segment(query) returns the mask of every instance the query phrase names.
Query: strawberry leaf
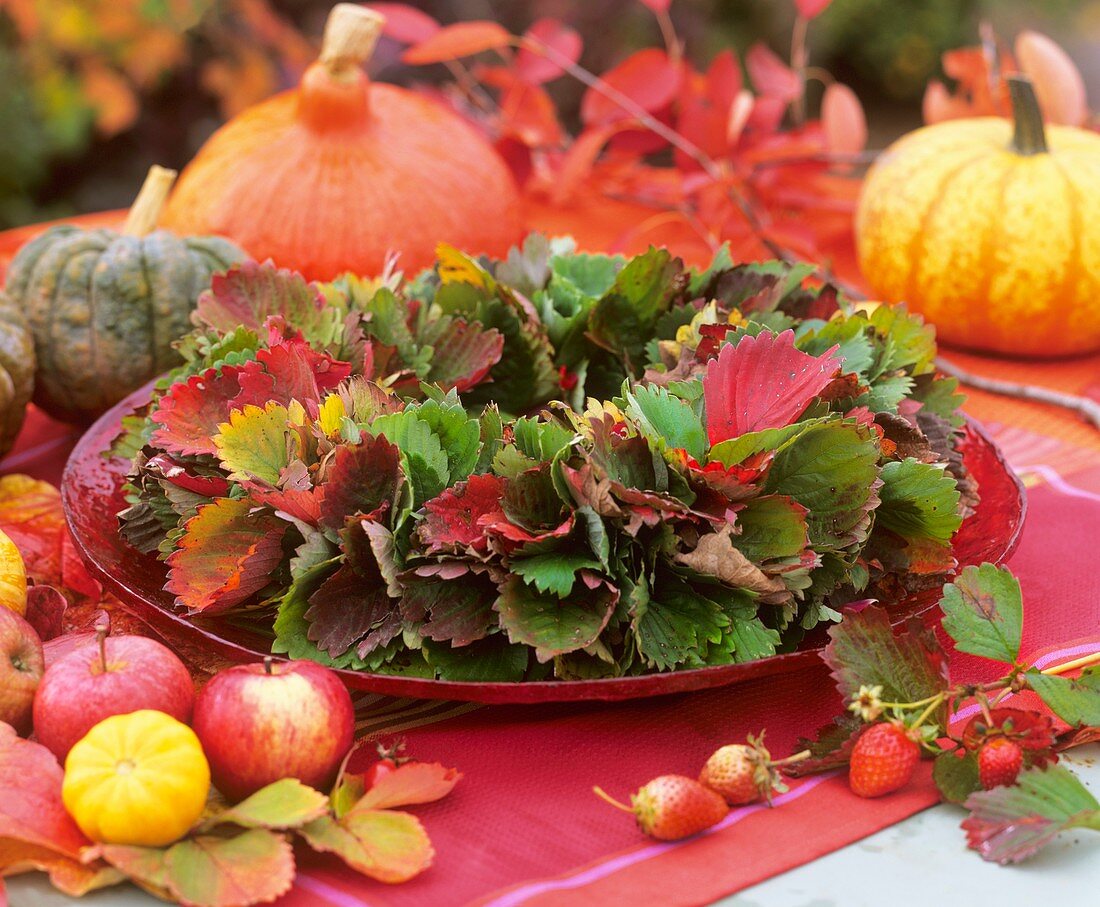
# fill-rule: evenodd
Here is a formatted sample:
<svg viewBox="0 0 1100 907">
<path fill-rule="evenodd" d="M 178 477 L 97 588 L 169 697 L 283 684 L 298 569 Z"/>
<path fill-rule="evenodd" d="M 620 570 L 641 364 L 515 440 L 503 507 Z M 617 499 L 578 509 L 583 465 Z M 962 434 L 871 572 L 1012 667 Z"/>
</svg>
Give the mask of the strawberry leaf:
<svg viewBox="0 0 1100 907">
<path fill-rule="evenodd" d="M 289 324 L 303 331 L 308 337 L 312 330 L 330 318 L 326 313 L 324 299 L 315 285 L 310 284 L 298 273 L 285 269 L 278 269 L 270 262 L 260 263 L 247 261 L 223 274 L 213 275 L 210 289 L 200 294 L 193 317 L 195 323 L 204 324 L 224 334 L 230 334 L 240 327 L 261 334 L 270 316 L 281 316 Z"/>
<path fill-rule="evenodd" d="M 431 865 L 434 855 L 430 840 L 418 819 L 408 813 L 381 809 L 354 809 L 338 820 L 327 815 L 307 825 L 299 832 L 309 845 L 317 851 L 332 853 L 356 871 L 382 882 L 399 883 L 413 878 Z"/>
<path fill-rule="evenodd" d="M 483 550 L 486 542 L 480 519 L 485 515 L 498 512 L 504 488 L 504 480 L 495 475 L 471 475 L 467 481 L 458 483 L 424 504 L 425 517 L 418 528 L 418 536 L 429 552 L 457 551 L 468 546 Z"/>
<path fill-rule="evenodd" d="M 582 569 L 599 569 L 600 562 L 580 552 L 572 551 L 554 551 L 513 560 L 510 565 L 511 571 L 540 592 L 553 594 L 559 598 L 569 597 L 577 578 L 577 572 Z"/>
<path fill-rule="evenodd" d="M 241 392 L 238 380 L 239 367 L 226 366 L 220 370 L 210 369 L 183 382 L 176 382 L 158 401 L 149 418 L 158 426 L 152 433 L 152 442 L 170 453 L 185 455 L 216 454 L 217 450 L 213 439 L 232 408 L 232 401 Z"/>
<path fill-rule="evenodd" d="M 485 380 L 492 368 L 500 361 L 504 345 L 504 336 L 497 330 L 482 330 L 480 323 L 469 324 L 461 318 L 447 321 L 447 329 L 431 336 L 433 354 L 425 380 L 435 383 L 445 390 L 455 389 L 460 393 L 465 393 Z"/>
<path fill-rule="evenodd" d="M 767 560 L 798 557 L 809 545 L 806 508 L 789 497 L 781 495 L 764 495 L 747 501 L 736 517 L 736 526 L 740 528 L 740 534 L 731 537 L 731 543 L 753 562 L 761 563 Z"/>
<path fill-rule="evenodd" d="M 285 341 L 258 351 L 255 359 L 241 366 L 237 375 L 241 391 L 232 404 L 236 410 L 247 404 L 263 406 L 273 401 L 287 406 L 292 401 L 319 403 L 324 393 L 336 387 L 352 373 L 350 364 L 338 361 L 323 353 L 318 353 L 302 340 Z"/>
<path fill-rule="evenodd" d="M 289 415 L 286 407 L 277 403 L 270 403 L 263 407 L 249 405 L 230 413 L 228 423 L 223 423 L 214 439 L 219 460 L 233 481 L 241 482 L 258 479 L 272 486 L 278 485 L 284 470 L 292 460 L 292 449 L 288 439 Z"/>
<path fill-rule="evenodd" d="M 703 380 L 708 435 L 711 445 L 751 432 L 784 427 L 795 421 L 836 374 L 841 364 L 834 356 L 837 347 L 832 347 L 820 356 L 812 356 L 795 348 L 793 330 L 779 334 L 763 333 L 755 337 L 745 336 L 737 343 L 724 345 L 717 359 L 709 364 Z"/>
<path fill-rule="evenodd" d="M 643 433 L 661 447 L 682 448 L 692 457 L 698 460 L 704 460 L 707 446 L 707 435 L 701 420 L 689 404 L 669 394 L 667 390 L 656 385 L 644 386 L 638 385 L 626 393 L 627 410 L 636 420 Z"/>
<path fill-rule="evenodd" d="M 291 846 L 282 835 L 259 827 L 229 838 L 200 835 L 187 838 L 171 846 L 165 853 L 165 879 L 168 889 L 178 901 L 198 907 L 237 907 L 237 905 L 263 903 L 274 900 L 287 892 L 293 884 L 295 865 Z"/>
<path fill-rule="evenodd" d="M 402 615 L 406 620 L 420 623 L 419 632 L 422 637 L 440 642 L 449 641 L 453 647 L 464 647 L 486 636 L 494 624 L 492 606 L 497 594 L 495 586 L 483 575 L 478 575 L 468 571 L 464 564 L 451 562 L 458 572 L 455 576 L 432 582 L 406 582 L 401 602 Z"/>
<path fill-rule="evenodd" d="M 871 523 L 870 513 L 877 504 L 878 450 L 867 427 L 843 422 L 828 422 L 811 427 L 779 448 L 765 481 L 765 491 L 788 496 L 806 508 L 810 539 L 818 552 L 842 550 L 866 539 Z"/>
<path fill-rule="evenodd" d="M 881 471 L 882 486 L 879 492 L 880 504 L 876 511 L 876 525 L 881 525 L 906 539 L 921 539 L 948 543 L 963 521 L 956 511 L 960 495 L 954 478 L 937 465 L 919 462 L 913 458 L 885 463 Z"/>
<path fill-rule="evenodd" d="M 357 444 L 343 445 L 337 448 L 325 477 L 324 494 L 320 507 L 320 520 L 323 526 L 336 530 L 343 528 L 347 519 L 360 514 L 369 514 L 386 504 L 395 509 L 404 480 L 399 449 L 382 437 L 375 437 L 363 431 Z"/>
<path fill-rule="evenodd" d="M 449 769 L 438 763 L 426 763 L 413 761 L 402 764 L 388 774 L 378 779 L 352 809 L 359 810 L 388 809 L 427 803 L 437 801 L 448 795 L 462 777 L 461 773 L 454 769 Z"/>
<path fill-rule="evenodd" d="M 960 749 L 941 753 L 935 758 L 932 771 L 933 780 L 945 801 L 953 803 L 962 803 L 973 793 L 981 789 L 978 761 L 976 753 Z"/>
<path fill-rule="evenodd" d="M 1100 726 L 1100 667 L 1092 666 L 1084 670 L 1079 677 L 1074 679 L 1053 675 L 1045 675 L 1033 669 L 1028 671 L 1025 676 L 1029 685 L 1052 711 L 1071 726 Z"/>
<path fill-rule="evenodd" d="M 521 643 L 534 647 L 536 656 L 541 663 L 557 655 L 581 649 L 595 642 L 609 621 L 619 596 L 618 591 L 603 583 L 595 590 L 584 589 L 579 593 L 566 599 L 539 593 L 517 576 L 510 576 L 503 584 L 494 608 L 498 613 L 501 626 L 513 643 Z"/>
<path fill-rule="evenodd" d="M 328 797 L 294 778 L 286 778 L 270 784 L 251 795 L 239 803 L 213 816 L 202 823 L 202 830 L 208 830 L 219 825 L 231 824 L 246 828 L 262 828 L 271 830 L 294 829 L 318 818 L 328 810 Z"/>
<path fill-rule="evenodd" d="M 799 750 L 809 750 L 811 754 L 809 758 L 792 764 L 784 768 L 784 773 L 796 777 L 828 771 L 847 765 L 856 742 L 867 726 L 860 718 L 847 713 L 834 718 L 833 722 L 819 729 L 816 739 L 800 738 L 794 749 Z"/>
<path fill-rule="evenodd" d="M 345 564 L 322 584 L 309 598 L 309 608 L 304 615 L 309 624 L 308 639 L 316 643 L 319 649 L 334 657 L 342 655 L 361 641 L 360 654 L 386 644 L 400 631 L 400 622 L 394 623 L 396 616 L 396 602 L 389 597 L 385 586 L 358 575 L 352 568 Z"/>
<path fill-rule="evenodd" d="M 197 514 L 184 524 L 184 532 L 168 559 L 169 577 L 165 590 L 175 595 L 178 603 L 194 612 L 216 613 L 225 611 L 243 602 L 268 584 L 271 574 L 283 559 L 282 540 L 288 524 L 273 516 L 253 512 L 253 505 L 248 500 L 221 498 L 199 508 Z"/>
<path fill-rule="evenodd" d="M 1014 663 L 1019 656 L 1023 618 L 1023 604 L 1019 583 L 1008 569 L 988 563 L 965 568 L 952 583 L 945 585 L 940 603 L 944 615 L 943 627 L 955 642 L 956 648 L 960 651 L 1007 663 Z"/>
<path fill-rule="evenodd" d="M 666 670 L 698 659 L 700 653 L 705 653 L 709 645 L 721 642 L 730 621 L 716 602 L 698 593 L 689 585 L 674 577 L 661 576 L 652 591 L 645 581 L 627 585 L 627 599 L 639 653 L 651 667 Z"/>
<path fill-rule="evenodd" d="M 970 847 L 978 851 L 982 858 L 1002 865 L 1021 861 L 1035 854 L 1061 832 L 1073 828 L 1090 828 L 1100 831 L 1100 803 L 1067 768 L 1055 766 L 1045 769 L 1030 769 L 1021 774 L 1016 785 L 1000 787 L 972 794 L 964 804 L 972 813 L 962 824 Z"/>
<path fill-rule="evenodd" d="M 895 633 L 885 609 L 875 606 L 869 606 L 860 611 L 847 613 L 843 621 L 829 628 L 830 641 L 821 655 L 830 669 L 842 698 L 847 701 L 857 694 L 862 686 L 882 685 L 881 698 L 885 701 L 912 702 L 928 698 L 947 689 L 948 683 L 946 656 L 932 632 L 914 620 Z"/>
</svg>

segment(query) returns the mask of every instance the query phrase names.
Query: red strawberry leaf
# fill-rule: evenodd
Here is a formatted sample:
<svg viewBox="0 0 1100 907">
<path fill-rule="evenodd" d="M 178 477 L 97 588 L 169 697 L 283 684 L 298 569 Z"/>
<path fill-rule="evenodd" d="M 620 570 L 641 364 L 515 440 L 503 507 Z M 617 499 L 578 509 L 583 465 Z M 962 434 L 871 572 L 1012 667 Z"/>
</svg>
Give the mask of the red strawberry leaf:
<svg viewBox="0 0 1100 907">
<path fill-rule="evenodd" d="M 419 539 L 429 553 L 456 552 L 468 546 L 483 551 L 488 544 L 481 518 L 488 515 L 501 513 L 500 504 L 504 489 L 504 480 L 496 475 L 473 475 L 464 482 L 458 483 L 424 504 L 425 516 L 417 531 Z"/>
<path fill-rule="evenodd" d="M 406 582 L 401 602 L 402 616 L 420 623 L 419 632 L 423 637 L 442 642 L 449 641 L 453 647 L 465 646 L 486 636 L 493 623 L 492 607 L 496 596 L 496 588 L 485 577 L 474 575 L 464 563 L 452 562 L 462 571 L 457 577 L 448 576 L 438 581 Z"/>
<path fill-rule="evenodd" d="M 308 638 L 329 655 L 335 657 L 343 654 L 377 628 L 387 627 L 372 641 L 371 649 L 389 642 L 400 630 L 400 623 L 385 620 L 395 612 L 397 603 L 390 598 L 384 585 L 372 583 L 345 565 L 323 583 L 309 598 L 310 607 L 304 614 L 309 623 Z"/>
<path fill-rule="evenodd" d="M 305 332 L 326 318 L 324 299 L 315 285 L 309 283 L 298 273 L 277 267 L 270 261 L 261 264 L 253 261 L 247 261 L 225 273 L 213 275 L 210 289 L 200 294 L 192 320 L 223 333 L 230 333 L 242 326 L 262 335 L 269 316 L 281 316 L 290 325 Z"/>
<path fill-rule="evenodd" d="M 512 34 L 495 22 L 486 20 L 477 20 L 458 23 L 444 27 L 407 50 L 402 57 L 403 62 L 412 65 L 424 65 L 454 60 L 492 50 L 498 50 L 509 46 L 513 40 Z"/>
<path fill-rule="evenodd" d="M 1100 831 L 1100 803 L 1069 770 L 1060 765 L 1044 769 L 1035 768 L 1022 772 L 1015 786 L 1002 786 L 972 794 L 964 804 L 972 813 L 962 824 L 970 847 L 978 851 L 982 858 L 1002 865 L 1022 861 L 1042 849 L 1062 831 L 1074 828 L 1089 828 Z"/>
<path fill-rule="evenodd" d="M 432 338 L 434 353 L 425 380 L 438 384 L 445 390 L 455 389 L 461 394 L 484 381 L 492 367 L 500 361 L 505 337 L 497 330 L 485 330 L 478 323 L 470 324 L 461 319 L 454 319 L 442 335 Z"/>
<path fill-rule="evenodd" d="M 272 400 L 287 405 L 291 400 L 319 402 L 324 393 L 337 387 L 351 372 L 351 365 L 314 350 L 302 339 L 284 341 L 258 351 L 255 359 L 242 365 L 237 376 L 241 391 L 233 402 L 233 408 L 239 409 L 248 404 L 263 406 Z"/>
<path fill-rule="evenodd" d="M 401 464 L 401 452 L 382 435 L 376 437 L 363 432 L 359 444 L 338 446 L 327 470 L 323 486 L 324 492 L 320 507 L 321 524 L 335 530 L 343 529 L 348 518 L 373 512 L 385 505 L 395 507 L 405 479 Z"/>
<path fill-rule="evenodd" d="M 314 850 L 334 854 L 354 870 L 382 882 L 397 883 L 409 880 L 430 866 L 434 857 L 434 851 L 426 832 L 417 818 L 405 812 L 380 809 L 353 809 L 338 820 L 328 815 L 305 826 L 299 833 Z"/>
<path fill-rule="evenodd" d="M 517 55 L 514 68 L 517 76 L 522 80 L 533 85 L 543 84 L 564 74 L 561 66 L 542 52 L 541 47 L 551 48 L 557 56 L 564 57 L 574 64 L 579 59 L 583 44 L 579 32 L 558 20 L 551 18 L 541 18 L 533 23 L 523 36 L 523 43 Z"/>
<path fill-rule="evenodd" d="M 239 367 L 225 366 L 220 371 L 212 368 L 183 382 L 177 382 L 158 401 L 150 416 L 151 420 L 159 426 L 152 434 L 152 442 L 170 453 L 184 455 L 217 454 L 213 439 L 232 408 L 232 401 L 240 394 Z"/>
<path fill-rule="evenodd" d="M 654 113 L 666 107 L 673 101 L 680 89 L 682 77 L 682 67 L 672 60 L 664 50 L 648 48 L 633 54 L 603 75 L 602 80 L 615 93 L 623 96 L 648 113 Z M 624 119 L 634 119 L 634 115 L 617 100 L 595 88 L 589 88 L 583 98 L 581 108 L 582 121 L 587 126 L 604 125 Z"/>
<path fill-rule="evenodd" d="M 456 769 L 447 768 L 440 764 L 411 761 L 400 765 L 390 773 L 378 779 L 352 809 L 389 809 L 433 802 L 447 796 L 463 776 Z"/>
<path fill-rule="evenodd" d="M 282 540 L 287 524 L 273 516 L 254 512 L 254 506 L 249 500 L 221 498 L 200 507 L 196 515 L 186 522 L 177 549 L 167 558 L 170 571 L 165 590 L 175 595 L 177 603 L 195 612 L 220 613 L 241 604 L 269 583 L 271 574 L 282 560 Z"/>
<path fill-rule="evenodd" d="M 841 361 L 834 358 L 835 346 L 818 357 L 812 356 L 795 348 L 793 330 L 776 335 L 764 333 L 754 337 L 746 336 L 737 343 L 724 346 L 717 359 L 710 362 L 703 380 L 708 434 L 711 445 L 751 432 L 787 426 L 796 420 L 819 393 L 825 388 L 841 366 Z"/>
<path fill-rule="evenodd" d="M 882 686 L 882 701 L 913 702 L 933 696 L 948 689 L 948 668 L 946 656 L 932 632 L 915 619 L 896 631 L 892 628 L 887 611 L 881 607 L 869 606 L 857 612 L 847 612 L 843 621 L 829 628 L 830 641 L 822 653 L 822 658 L 830 668 L 840 694 L 847 702 L 857 695 L 861 686 Z"/>
</svg>

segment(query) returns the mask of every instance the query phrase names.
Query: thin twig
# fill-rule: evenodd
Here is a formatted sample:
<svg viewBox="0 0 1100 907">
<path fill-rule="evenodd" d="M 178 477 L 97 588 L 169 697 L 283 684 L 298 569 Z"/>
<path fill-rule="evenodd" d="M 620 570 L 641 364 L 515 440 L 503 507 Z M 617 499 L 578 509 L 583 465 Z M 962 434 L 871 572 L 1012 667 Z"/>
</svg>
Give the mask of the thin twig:
<svg viewBox="0 0 1100 907">
<path fill-rule="evenodd" d="M 799 93 L 792 103 L 792 118 L 796 128 L 801 128 L 805 121 L 806 93 L 806 71 L 808 54 L 807 49 L 807 40 L 809 21 L 805 16 L 797 15 L 792 32 L 791 57 L 791 66 L 798 78 L 800 87 Z"/>
<path fill-rule="evenodd" d="M 1100 429 L 1100 402 L 1084 397 L 1033 385 L 976 375 L 961 368 L 940 357 L 936 361 L 937 368 L 945 374 L 956 378 L 963 384 L 976 389 L 1010 397 L 1053 405 L 1069 410 L 1096 428 Z"/>
<path fill-rule="evenodd" d="M 866 165 L 873 163 L 882 152 L 878 150 L 867 150 L 862 152 L 854 153 L 826 152 L 794 155 L 787 157 L 778 157 L 754 162 L 751 166 L 754 171 L 774 167 L 812 163 Z"/>
</svg>

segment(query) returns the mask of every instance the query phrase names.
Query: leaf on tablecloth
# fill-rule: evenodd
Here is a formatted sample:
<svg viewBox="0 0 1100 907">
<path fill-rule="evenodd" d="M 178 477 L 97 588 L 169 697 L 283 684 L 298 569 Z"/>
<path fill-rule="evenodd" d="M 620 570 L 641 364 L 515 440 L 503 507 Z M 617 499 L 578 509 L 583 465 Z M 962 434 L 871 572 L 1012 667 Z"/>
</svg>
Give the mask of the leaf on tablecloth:
<svg viewBox="0 0 1100 907">
<path fill-rule="evenodd" d="M 434 857 L 434 851 L 427 834 L 417 818 L 405 812 L 380 809 L 352 809 L 339 821 L 327 815 L 305 826 L 299 833 L 314 850 L 335 854 L 354 870 L 382 882 L 397 883 L 409 880 L 430 866 Z"/>
<path fill-rule="evenodd" d="M 842 697 L 848 701 L 858 694 L 861 686 L 882 686 L 880 697 L 883 701 L 902 702 L 917 702 L 944 691 L 948 688 L 948 668 L 946 656 L 932 632 L 917 620 L 911 621 L 897 632 L 892 629 L 887 612 L 882 607 L 870 606 L 856 612 L 847 612 L 843 621 L 829 629 L 830 642 L 822 653 L 823 659 L 829 667 Z M 941 709 L 941 727 L 944 716 Z"/>
<path fill-rule="evenodd" d="M 281 830 L 297 828 L 322 816 L 328 809 L 328 797 L 294 778 L 286 778 L 266 786 L 239 803 L 203 821 L 203 829 L 207 830 L 218 825 L 232 824 L 247 828 L 263 828 L 271 830 Z"/>
<path fill-rule="evenodd" d="M 61 579 L 61 537 L 65 526 L 59 491 L 52 484 L 23 475 L 17 474 L 0 477 L 0 527 L 14 542 L 22 555 L 28 575 L 37 581 L 47 583 L 59 583 Z"/>
<path fill-rule="evenodd" d="M 282 538 L 288 525 L 274 516 L 252 513 L 253 505 L 248 500 L 222 498 L 199 508 L 198 513 L 185 524 L 185 532 L 168 561 L 171 576 L 164 589 L 176 595 L 178 602 L 194 611 L 221 612 L 241 603 L 265 586 L 282 557 Z"/>
<path fill-rule="evenodd" d="M 1021 774 L 1016 786 L 1004 786 L 972 794 L 964 804 L 972 813 L 962 824 L 970 847 L 978 851 L 984 859 L 1002 864 L 1019 862 L 1035 854 L 1061 832 L 1073 828 L 1090 828 L 1100 831 L 1100 803 L 1070 771 L 1059 765 L 1045 769 L 1031 769 Z"/>
<path fill-rule="evenodd" d="M 1025 675 L 1029 685 L 1050 709 L 1068 724 L 1076 727 L 1100 726 L 1100 667 L 1094 666 L 1085 669 L 1076 679 L 1052 675 L 1045 675 L 1033 669 Z"/>
<path fill-rule="evenodd" d="M 47 585 L 33 585 L 28 587 L 25 618 L 35 630 L 43 642 L 50 640 L 62 634 L 63 630 L 63 618 L 68 607 L 68 602 L 64 595 L 54 587 Z"/>
<path fill-rule="evenodd" d="M 957 650 L 1002 662 L 1014 663 L 1019 654 L 1023 619 L 1023 604 L 1019 583 L 1008 569 L 986 563 L 965 568 L 953 582 L 945 586 L 940 605 L 944 614 L 943 628 L 954 639 Z"/>
<path fill-rule="evenodd" d="M 852 750 L 866 726 L 860 718 L 850 714 L 845 714 L 836 717 L 833 722 L 820 728 L 815 739 L 801 738 L 795 746 L 796 751 L 808 749 L 812 755 L 808 758 L 784 767 L 784 773 L 796 777 L 833 770 L 847 764 L 850 760 Z"/>
<path fill-rule="evenodd" d="M 286 893 L 293 884 L 295 865 L 291 846 L 284 836 L 266 829 L 254 828 L 230 837 L 199 835 L 186 838 L 165 849 L 111 845 L 100 846 L 99 851 L 106 860 L 143 888 L 160 897 L 194 907 L 239 907 L 272 901 Z"/>
<path fill-rule="evenodd" d="M 411 761 L 398 766 L 391 772 L 378 779 L 352 810 L 367 809 L 378 810 L 434 802 L 448 795 L 463 776 L 455 769 L 445 767 L 438 763 L 426 763 Z"/>
<path fill-rule="evenodd" d="M 103 864 L 92 862 L 86 865 L 80 861 L 81 850 L 91 843 L 80 831 L 65 809 L 61 799 L 62 770 L 52 753 L 39 744 L 18 737 L 10 726 L 0 722 L 0 876 L 18 866 L 31 866 L 48 872 L 57 887 L 66 893 L 77 896 L 95 888 L 114 883 L 117 879 L 109 872 L 103 872 Z"/>
<path fill-rule="evenodd" d="M 981 789 L 977 754 L 961 749 L 941 753 L 934 759 L 932 776 L 935 783 L 945 801 L 953 803 L 962 803 L 973 793 Z"/>
</svg>

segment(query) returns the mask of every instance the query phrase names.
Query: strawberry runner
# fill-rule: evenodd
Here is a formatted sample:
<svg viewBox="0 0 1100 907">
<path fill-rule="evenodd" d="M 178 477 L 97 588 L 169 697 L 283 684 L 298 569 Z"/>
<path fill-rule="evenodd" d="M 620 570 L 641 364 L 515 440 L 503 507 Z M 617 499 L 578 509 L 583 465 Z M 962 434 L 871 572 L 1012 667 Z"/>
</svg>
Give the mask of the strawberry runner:
<svg viewBox="0 0 1100 907">
<path fill-rule="evenodd" d="M 497 707 L 364 696 L 358 700 L 360 735 L 385 739 L 401 733 L 413 754 L 459 767 L 467 778 L 451 797 L 420 812 L 438 851 L 433 869 L 403 886 L 385 886 L 350 872 L 336 861 L 302 853 L 296 887 L 278 903 L 286 907 L 438 904 L 519 905 L 624 902 L 667 905 L 705 903 L 740 890 L 862 838 L 938 802 L 927 762 L 919 766 L 915 780 L 898 794 L 871 802 L 853 796 L 842 774 L 796 780 L 771 810 L 759 804 L 737 809 L 707 834 L 667 845 L 649 841 L 590 793 L 594 782 L 621 797 L 656 775 L 671 772 L 693 773 L 715 747 L 767 729 L 767 745 L 777 757 L 791 752 L 796 739 L 828 721 L 842 707 L 824 666 L 792 674 L 701 693 L 617 704 Z M 1100 646 L 1100 579 L 1090 565 L 1100 513 L 1100 436 L 1048 411 L 978 394 L 969 409 L 986 420 L 1029 486 L 1029 514 L 1021 545 L 1009 564 L 1022 582 L 1027 605 L 1023 652 L 1041 668 L 1065 662 Z M 77 432 L 34 412 L 0 472 L 25 472 L 56 483 Z M 1100 398 L 1100 357 L 1071 363 L 1027 367 L 1027 378 Z M 952 655 L 952 676 L 986 681 L 996 666 L 968 655 Z M 1004 375 L 1009 366 L 966 357 L 966 366 Z"/>
</svg>

